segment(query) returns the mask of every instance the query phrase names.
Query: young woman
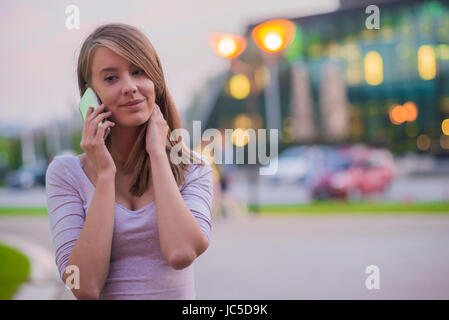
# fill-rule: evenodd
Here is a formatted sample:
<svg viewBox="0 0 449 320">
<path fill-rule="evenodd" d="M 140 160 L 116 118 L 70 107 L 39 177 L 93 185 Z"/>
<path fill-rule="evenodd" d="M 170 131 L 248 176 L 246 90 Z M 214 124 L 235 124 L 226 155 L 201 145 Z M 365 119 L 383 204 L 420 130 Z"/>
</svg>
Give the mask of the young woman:
<svg viewBox="0 0 449 320">
<path fill-rule="evenodd" d="M 174 103 L 167 89 L 159 57 L 146 36 L 137 29 L 129 25 L 116 23 L 100 26 L 86 38 L 80 50 L 78 62 L 78 83 L 81 97 L 88 86 L 94 90 L 102 103 L 99 108 L 87 112 L 80 145 L 85 153 L 77 156 L 65 155 L 56 156 L 47 168 L 46 181 L 47 203 L 57 266 L 62 279 L 78 299 L 195 299 L 193 261 L 206 250 L 209 244 L 213 192 L 212 169 L 206 158 L 190 150 L 182 142 L 169 140 L 171 131 L 180 127 L 180 119 Z M 172 148 L 180 142 L 183 146 L 178 153 L 184 160 L 175 165 L 170 157 Z M 110 133 L 104 141 L 106 128 L 110 128 Z"/>
</svg>

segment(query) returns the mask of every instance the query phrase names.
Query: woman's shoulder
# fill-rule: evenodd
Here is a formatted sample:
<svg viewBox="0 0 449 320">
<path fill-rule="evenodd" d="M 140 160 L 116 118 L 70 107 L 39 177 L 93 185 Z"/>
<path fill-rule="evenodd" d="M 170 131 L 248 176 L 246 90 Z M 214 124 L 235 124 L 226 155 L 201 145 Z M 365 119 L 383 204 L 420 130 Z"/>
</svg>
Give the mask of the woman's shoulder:
<svg viewBox="0 0 449 320">
<path fill-rule="evenodd" d="M 69 167 L 73 166 L 76 162 L 77 161 L 82 158 L 82 154 L 78 156 L 74 154 L 60 154 L 55 156 L 54 156 L 52 160 L 49 165 L 49 167 L 52 166 L 59 168 L 62 167 Z"/>
<path fill-rule="evenodd" d="M 187 170 L 187 174 L 190 174 L 202 172 L 212 170 L 211 167 L 210 161 L 208 157 L 195 151 L 192 151 L 195 156 L 194 161 L 190 163 L 190 164 Z M 199 159 L 201 159 L 201 164 L 199 160 Z"/>
<path fill-rule="evenodd" d="M 78 156 L 74 154 L 59 154 L 54 157 L 48 166 L 46 176 L 61 176 L 65 175 L 76 176 L 79 174 L 77 169 L 80 160 Z"/>
<path fill-rule="evenodd" d="M 185 175 L 185 185 L 192 183 L 200 179 L 205 179 L 212 178 L 212 168 L 209 160 L 207 156 L 200 154 L 197 152 L 193 151 L 197 158 L 202 160 L 202 163 L 199 163 L 199 161 L 193 161 L 186 170 Z"/>
</svg>

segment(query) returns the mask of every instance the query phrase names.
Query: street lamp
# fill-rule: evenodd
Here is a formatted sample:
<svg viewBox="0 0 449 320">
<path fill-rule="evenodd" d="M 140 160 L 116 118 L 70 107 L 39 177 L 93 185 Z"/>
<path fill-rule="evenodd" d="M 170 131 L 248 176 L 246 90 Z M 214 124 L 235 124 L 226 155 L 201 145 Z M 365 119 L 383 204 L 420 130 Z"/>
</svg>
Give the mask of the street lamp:
<svg viewBox="0 0 449 320">
<path fill-rule="evenodd" d="M 222 57 L 230 59 L 236 58 L 245 50 L 246 46 L 246 42 L 245 38 L 235 35 L 227 33 L 214 33 L 210 39 L 210 43 L 212 47 L 216 54 Z"/>
<path fill-rule="evenodd" d="M 248 108 L 248 96 L 251 96 L 251 85 L 250 85 L 253 71 L 251 66 L 236 58 L 246 49 L 246 42 L 245 38 L 235 35 L 227 33 L 214 33 L 210 39 L 210 44 L 217 55 L 230 60 L 230 70 L 235 73 L 239 73 L 239 75 L 233 77 L 230 86 L 232 96 L 237 99 L 245 99 L 246 104 L 246 108 Z M 254 210 L 255 214 L 259 212 L 258 190 L 258 175 L 253 173 L 256 172 L 256 167 L 252 165 L 250 172 L 249 180 L 253 182 L 248 185 L 249 197 L 248 202 L 255 205 Z M 238 137 L 242 138 L 247 137 L 241 127 L 234 131 L 232 138 L 233 140 Z M 239 146 L 244 146 L 249 140 L 243 141 L 240 138 L 236 145 Z"/>
<path fill-rule="evenodd" d="M 252 30 L 252 37 L 257 46 L 264 52 L 263 58 L 264 62 L 267 66 L 270 73 L 270 82 L 268 87 L 264 90 L 265 95 L 266 125 L 267 129 L 281 129 L 280 101 L 279 84 L 279 76 L 278 63 L 279 53 L 293 41 L 296 30 L 295 24 L 288 20 L 282 19 L 277 19 L 265 22 L 258 25 Z"/>
<path fill-rule="evenodd" d="M 237 57 L 242 54 L 246 47 L 246 39 L 240 36 L 228 33 L 217 32 L 212 34 L 209 39 L 209 43 L 216 55 L 220 57 L 224 58 L 230 62 L 230 69 L 235 70 L 234 65 L 239 64 Z M 242 78 L 239 74 L 237 77 L 232 78 L 231 81 L 233 83 L 236 90 L 234 90 L 235 95 L 234 98 L 239 99 L 244 99 L 246 96 L 246 85 L 242 86 Z M 244 73 L 246 74 L 247 70 L 245 68 Z"/>
</svg>

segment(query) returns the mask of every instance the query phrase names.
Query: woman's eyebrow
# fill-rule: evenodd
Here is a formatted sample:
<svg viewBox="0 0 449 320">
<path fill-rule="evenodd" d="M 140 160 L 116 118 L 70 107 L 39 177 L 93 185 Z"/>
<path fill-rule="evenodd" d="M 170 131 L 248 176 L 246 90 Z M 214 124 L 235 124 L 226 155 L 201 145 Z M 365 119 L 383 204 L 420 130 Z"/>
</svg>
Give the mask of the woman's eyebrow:
<svg viewBox="0 0 449 320">
<path fill-rule="evenodd" d="M 98 73 L 100 74 L 104 72 L 111 71 L 116 71 L 120 70 L 117 68 L 111 67 L 108 67 L 101 69 L 102 70 Z M 137 67 L 134 64 L 130 64 L 129 68 Z"/>
<path fill-rule="evenodd" d="M 99 72 L 100 74 L 104 72 L 111 71 L 118 71 L 118 69 L 116 68 L 110 67 L 106 67 L 108 68 L 104 68 Z"/>
</svg>

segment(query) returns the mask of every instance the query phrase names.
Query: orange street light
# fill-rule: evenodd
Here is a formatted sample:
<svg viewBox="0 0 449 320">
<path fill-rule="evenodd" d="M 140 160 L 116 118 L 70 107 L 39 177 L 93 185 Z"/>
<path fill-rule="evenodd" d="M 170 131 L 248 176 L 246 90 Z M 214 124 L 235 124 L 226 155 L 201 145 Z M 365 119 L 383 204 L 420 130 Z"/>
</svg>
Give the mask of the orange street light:
<svg viewBox="0 0 449 320">
<path fill-rule="evenodd" d="M 277 60 L 279 56 L 277 54 L 290 44 L 293 40 L 296 32 L 296 25 L 291 21 L 283 19 L 276 19 L 267 21 L 256 26 L 252 31 L 252 39 L 260 49 L 264 52 L 263 59 L 269 70 L 270 74 L 270 81 L 268 87 L 264 89 L 265 99 L 266 121 L 266 128 L 269 129 L 282 130 L 280 103 L 279 74 Z"/>
<path fill-rule="evenodd" d="M 210 38 L 210 44 L 217 55 L 226 58 L 230 58 L 230 59 L 238 57 L 246 48 L 246 42 L 245 38 L 235 35 L 227 33 L 214 33 Z"/>
<path fill-rule="evenodd" d="M 399 125 L 407 121 L 407 117 L 408 117 L 406 108 L 400 105 L 395 105 L 390 108 L 389 116 L 391 122 L 396 125 Z"/>
<path fill-rule="evenodd" d="M 412 122 L 416 120 L 418 115 L 418 111 L 416 105 L 416 104 L 411 101 L 407 101 L 404 105 L 399 105 L 395 104 L 392 106 L 390 108 L 389 114 L 390 120 L 393 124 L 398 125 L 399 125 L 407 121 L 408 122 Z"/>
<path fill-rule="evenodd" d="M 271 20 L 260 24 L 255 27 L 252 32 L 252 38 L 259 48 L 266 52 L 275 53 L 281 51 L 293 41 L 296 30 L 296 27 L 294 23 L 288 20 L 282 19 L 275 20 Z"/>
<path fill-rule="evenodd" d="M 407 120 L 408 122 L 412 122 L 415 121 L 418 115 L 418 110 L 415 103 L 410 101 L 408 101 L 402 106 L 406 109 L 407 115 Z"/>
</svg>

